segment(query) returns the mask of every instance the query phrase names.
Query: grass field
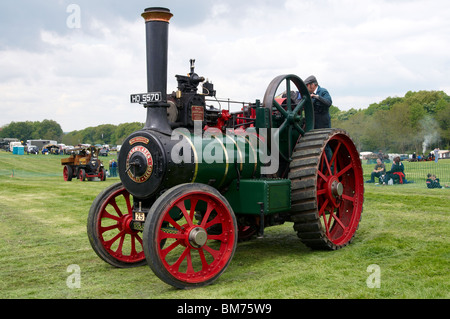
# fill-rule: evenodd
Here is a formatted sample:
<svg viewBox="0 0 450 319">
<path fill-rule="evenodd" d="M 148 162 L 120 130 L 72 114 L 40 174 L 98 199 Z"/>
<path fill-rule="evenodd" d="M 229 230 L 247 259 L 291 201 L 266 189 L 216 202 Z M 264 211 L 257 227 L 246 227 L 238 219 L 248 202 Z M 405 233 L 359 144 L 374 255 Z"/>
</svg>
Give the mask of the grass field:
<svg viewBox="0 0 450 319">
<path fill-rule="evenodd" d="M 450 297 L 450 275 L 449 271 L 450 251 L 450 189 L 427 189 L 424 180 L 405 185 L 384 186 L 366 184 L 363 216 L 354 243 L 337 252 L 323 252 L 311 251 L 300 242 L 290 223 L 266 229 L 265 238 L 239 243 L 234 257 L 226 271 L 213 285 L 192 291 L 177 290 L 159 280 L 147 266 L 129 269 L 115 269 L 99 259 L 90 246 L 86 232 L 87 214 L 94 198 L 109 185 L 119 182 L 119 178 L 111 178 L 104 182 L 63 182 L 60 156 L 29 155 L 19 156 L 0 151 L 0 298 L 39 299 L 94 298 L 108 299 L 125 298 L 175 299 L 208 298 L 270 299 L 351 298 L 437 299 Z M 67 281 L 72 274 L 73 264 L 81 271 L 80 288 L 68 288 Z M 374 273 L 379 275 L 379 288 L 373 288 L 371 277 Z M 369 178 L 373 165 L 364 165 L 365 179 Z M 442 161 L 442 165 L 450 170 L 450 163 Z"/>
</svg>

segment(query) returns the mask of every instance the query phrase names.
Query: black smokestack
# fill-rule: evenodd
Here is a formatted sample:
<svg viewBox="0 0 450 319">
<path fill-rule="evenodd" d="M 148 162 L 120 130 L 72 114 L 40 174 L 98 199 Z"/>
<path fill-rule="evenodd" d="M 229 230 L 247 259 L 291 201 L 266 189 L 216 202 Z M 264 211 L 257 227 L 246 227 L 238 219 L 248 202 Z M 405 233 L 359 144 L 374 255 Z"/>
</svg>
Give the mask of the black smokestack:
<svg viewBox="0 0 450 319">
<path fill-rule="evenodd" d="M 146 37 L 147 59 L 147 84 L 149 93 L 161 93 L 161 97 L 160 101 L 152 102 L 146 104 L 147 110 L 147 116 L 145 129 L 150 129 L 158 131 L 162 133 L 171 134 L 172 131 L 168 122 L 167 117 L 167 85 L 168 46 L 168 34 L 169 22 L 173 15 L 169 9 L 158 7 L 146 8 L 142 16 L 146 22 Z"/>
</svg>

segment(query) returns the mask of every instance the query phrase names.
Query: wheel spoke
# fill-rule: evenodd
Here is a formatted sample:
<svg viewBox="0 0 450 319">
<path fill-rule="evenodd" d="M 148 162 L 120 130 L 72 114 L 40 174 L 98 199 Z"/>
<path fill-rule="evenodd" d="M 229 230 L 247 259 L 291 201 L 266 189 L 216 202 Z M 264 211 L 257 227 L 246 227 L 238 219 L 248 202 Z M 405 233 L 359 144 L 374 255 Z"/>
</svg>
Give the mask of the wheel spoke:
<svg viewBox="0 0 450 319">
<path fill-rule="evenodd" d="M 213 226 L 214 225 L 221 223 L 220 217 L 218 215 L 214 217 L 214 219 L 205 224 L 205 227 L 203 228 L 207 229 Z"/>
<path fill-rule="evenodd" d="M 198 199 L 191 199 L 190 214 L 190 220 L 192 220 L 193 222 L 194 219 L 196 206 L 198 202 Z"/>
<path fill-rule="evenodd" d="M 336 216 L 332 210 L 330 213 L 330 221 L 332 217 L 339 225 L 340 225 L 343 230 L 347 229 L 346 228 L 346 227 L 338 217 L 337 214 Z"/>
<path fill-rule="evenodd" d="M 355 198 L 344 194 L 342 196 L 343 199 L 348 201 L 353 202 L 355 201 Z"/>
<path fill-rule="evenodd" d="M 123 215 L 120 208 L 118 206 L 114 197 L 109 203 L 110 205 L 114 207 L 115 210 L 119 217 L 122 217 Z"/>
<path fill-rule="evenodd" d="M 183 252 L 177 260 L 177 261 L 171 266 L 178 271 L 181 264 L 189 253 L 190 256 L 190 248 L 186 247 Z"/>
<path fill-rule="evenodd" d="M 209 202 L 208 205 L 207 210 L 202 220 L 201 227 L 205 229 L 211 226 L 213 224 L 210 222 L 208 222 L 209 217 L 214 208 Z"/>
<path fill-rule="evenodd" d="M 283 117 L 287 118 L 288 116 L 288 114 L 286 110 L 275 100 L 273 100 L 273 104 L 278 111 L 283 115 Z"/>
<path fill-rule="evenodd" d="M 192 257 L 191 254 L 192 250 L 190 249 L 189 249 L 186 256 L 187 266 L 186 274 L 191 274 L 195 273 L 195 271 L 193 267 Z"/>
<path fill-rule="evenodd" d="M 220 251 L 219 250 L 215 250 L 210 247 L 206 245 L 204 246 L 203 247 L 204 251 L 205 250 L 215 259 L 219 258 Z"/>
<path fill-rule="evenodd" d="M 286 79 L 286 95 L 287 109 L 288 113 L 291 113 L 292 109 L 291 100 L 291 93 L 290 78 Z"/>
<path fill-rule="evenodd" d="M 120 253 L 118 254 L 123 255 L 123 246 L 126 234 L 124 232 L 123 234 L 120 238 L 119 244 L 117 249 L 116 252 L 116 253 Z"/>
<path fill-rule="evenodd" d="M 306 134 L 305 133 L 305 132 L 301 126 L 297 123 L 295 121 L 294 125 L 295 129 L 302 135 Z"/>
<path fill-rule="evenodd" d="M 351 163 L 349 164 L 338 173 L 337 174 L 337 175 L 335 176 L 340 177 L 346 173 L 348 171 L 353 168 L 353 164 Z"/>
<path fill-rule="evenodd" d="M 320 177 L 326 182 L 327 182 L 329 178 L 325 175 L 323 174 L 321 170 L 318 170 L 317 172 Z"/>
<path fill-rule="evenodd" d="M 114 229 L 118 229 L 120 225 L 116 224 L 114 225 L 113 225 L 105 227 L 99 227 L 99 231 L 101 235 L 102 234 L 106 232 Z"/>
<path fill-rule="evenodd" d="M 123 196 L 124 197 L 126 202 L 127 210 L 128 213 L 132 213 L 132 209 L 130 200 L 130 196 L 129 193 L 124 193 Z"/>
<path fill-rule="evenodd" d="M 306 104 L 306 99 L 304 98 L 302 98 L 298 104 L 296 106 L 293 112 L 294 114 L 298 114 L 301 110 L 303 110 Z"/>
<path fill-rule="evenodd" d="M 209 265 L 205 257 L 204 250 L 204 248 L 202 248 L 199 250 L 199 254 L 202 266 L 202 271 L 205 271 Z"/>
<path fill-rule="evenodd" d="M 208 235 L 208 240 L 215 240 L 223 242 L 226 241 L 227 237 L 225 234 L 222 234 L 218 235 Z"/>
<path fill-rule="evenodd" d="M 160 250 L 161 256 L 161 257 L 164 261 L 166 257 L 168 253 L 169 253 L 174 249 L 180 245 L 181 245 L 182 241 L 183 240 L 177 240 L 169 246 L 165 248 Z"/>
<path fill-rule="evenodd" d="M 333 155 L 330 161 L 330 165 L 332 165 L 332 167 L 334 162 L 334 175 L 336 173 L 337 167 L 337 155 L 339 154 L 339 150 L 342 144 L 340 141 L 339 143 L 333 152 Z"/>
<path fill-rule="evenodd" d="M 181 211 L 183 215 L 184 216 L 186 221 L 191 228 L 193 225 L 193 221 L 192 219 L 187 212 L 184 201 L 181 201 L 176 204 L 176 205 Z"/>
<path fill-rule="evenodd" d="M 102 214 L 101 217 L 104 218 L 112 219 L 118 222 L 120 222 L 120 217 L 116 216 L 115 216 L 111 214 L 105 209 Z"/>
<path fill-rule="evenodd" d="M 164 221 L 170 223 L 173 227 L 179 231 L 181 231 L 181 227 L 178 223 L 174 221 L 170 215 L 171 214 L 166 214 Z"/>
<path fill-rule="evenodd" d="M 138 253 L 136 249 L 136 241 L 138 241 L 142 248 L 143 241 L 142 243 L 142 238 L 137 234 L 132 234 L 131 237 L 131 256 L 137 255 Z"/>
<path fill-rule="evenodd" d="M 321 171 L 325 171 L 324 174 L 328 173 L 329 176 L 333 175 L 332 174 L 330 163 L 328 161 L 326 154 L 324 153 L 321 160 Z"/>
<path fill-rule="evenodd" d="M 328 237 L 329 235 L 329 228 L 327 220 L 325 211 L 328 204 L 329 199 L 326 199 L 319 212 L 319 216 L 321 216 L 325 227 L 325 230 Z"/>
<path fill-rule="evenodd" d="M 111 247 L 118 239 L 123 237 L 125 236 L 125 232 L 124 231 L 120 231 L 118 234 L 111 239 L 107 241 L 104 242 L 105 247 L 109 248 L 107 249 L 111 248 Z"/>
<path fill-rule="evenodd" d="M 181 233 L 180 232 L 174 233 L 170 233 L 166 232 L 162 229 L 161 228 L 160 234 L 160 238 L 161 240 L 166 239 L 183 239 L 186 237 Z"/>
</svg>

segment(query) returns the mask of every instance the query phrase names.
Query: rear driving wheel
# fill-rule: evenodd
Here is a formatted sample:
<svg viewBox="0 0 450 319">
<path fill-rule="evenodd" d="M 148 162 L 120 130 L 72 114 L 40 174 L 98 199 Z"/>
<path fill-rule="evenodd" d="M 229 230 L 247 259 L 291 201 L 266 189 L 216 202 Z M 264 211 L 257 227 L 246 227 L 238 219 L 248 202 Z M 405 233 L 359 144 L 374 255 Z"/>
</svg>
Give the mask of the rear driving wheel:
<svg viewBox="0 0 450 319">
<path fill-rule="evenodd" d="M 355 145 L 345 131 L 338 129 L 325 129 L 323 130 L 313 130 L 300 139 L 294 150 L 289 176 L 292 182 L 292 205 L 291 218 L 294 223 L 294 227 L 303 243 L 314 249 L 322 249 L 335 250 L 343 247 L 351 242 L 359 225 L 363 206 L 364 187 L 361 163 Z"/>
<path fill-rule="evenodd" d="M 232 209 L 225 198 L 215 189 L 207 185 L 201 184 L 184 184 L 169 189 L 155 202 L 150 211 L 144 227 L 144 249 L 148 264 L 156 275 L 166 283 L 180 289 L 204 286 L 212 283 L 225 271 L 235 252 L 238 237 L 236 219 Z"/>
</svg>

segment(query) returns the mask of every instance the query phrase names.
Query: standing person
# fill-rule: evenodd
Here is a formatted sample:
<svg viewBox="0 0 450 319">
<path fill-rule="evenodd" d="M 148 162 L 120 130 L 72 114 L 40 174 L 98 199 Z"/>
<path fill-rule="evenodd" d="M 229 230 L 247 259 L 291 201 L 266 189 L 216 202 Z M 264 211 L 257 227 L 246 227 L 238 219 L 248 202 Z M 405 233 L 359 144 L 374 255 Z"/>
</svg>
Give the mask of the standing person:
<svg viewBox="0 0 450 319">
<path fill-rule="evenodd" d="M 380 151 L 379 149 L 378 155 L 377 155 L 379 159 L 383 162 L 384 156 L 381 149 Z"/>
<path fill-rule="evenodd" d="M 435 163 L 438 163 L 439 154 L 439 150 L 441 149 L 438 148 L 436 148 L 434 149 Z"/>
<path fill-rule="evenodd" d="M 327 89 L 320 87 L 315 76 L 312 75 L 307 78 L 304 82 L 311 96 L 314 109 L 314 129 L 327 128 L 331 128 L 331 120 L 329 112 L 329 109 L 332 104 L 332 99 Z"/>
<path fill-rule="evenodd" d="M 112 158 L 111 168 L 112 172 L 112 176 L 115 177 L 117 177 L 117 163 L 114 158 L 113 160 Z"/>
</svg>

